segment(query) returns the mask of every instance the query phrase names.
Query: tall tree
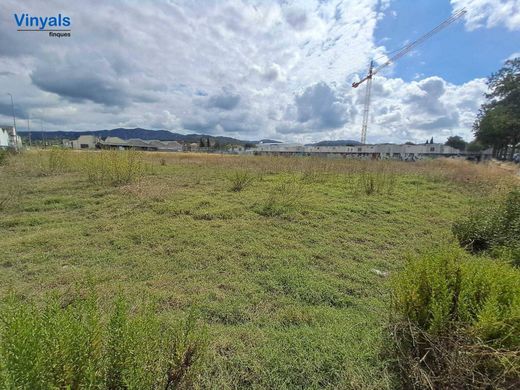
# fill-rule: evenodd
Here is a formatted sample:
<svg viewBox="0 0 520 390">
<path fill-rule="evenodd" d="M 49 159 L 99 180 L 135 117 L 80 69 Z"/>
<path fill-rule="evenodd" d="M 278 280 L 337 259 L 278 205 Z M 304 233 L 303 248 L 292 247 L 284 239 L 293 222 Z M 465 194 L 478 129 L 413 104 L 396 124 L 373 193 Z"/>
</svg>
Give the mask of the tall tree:
<svg viewBox="0 0 520 390">
<path fill-rule="evenodd" d="M 474 125 L 474 131 L 477 141 L 486 146 L 494 146 L 494 157 L 512 158 L 520 140 L 520 57 L 506 61 L 504 65 L 500 70 L 489 77 L 487 83 L 490 92 L 485 95 L 488 101 L 482 105 Z"/>
<path fill-rule="evenodd" d="M 447 140 L 445 144 L 446 145 L 462 151 L 465 150 L 467 142 L 459 136 L 450 136 Z"/>
</svg>

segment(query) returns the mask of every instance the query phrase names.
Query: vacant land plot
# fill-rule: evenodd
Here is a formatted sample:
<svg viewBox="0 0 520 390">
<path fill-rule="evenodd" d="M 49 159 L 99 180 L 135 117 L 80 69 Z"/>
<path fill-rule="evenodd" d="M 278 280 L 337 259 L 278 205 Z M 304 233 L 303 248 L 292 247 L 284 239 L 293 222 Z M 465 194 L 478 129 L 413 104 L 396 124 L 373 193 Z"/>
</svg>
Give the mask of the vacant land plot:
<svg viewBox="0 0 520 390">
<path fill-rule="evenodd" d="M 474 205 L 507 188 L 515 178 L 502 169 L 449 160 L 412 163 L 290 158 L 249 157 L 189 154 L 135 154 L 123 164 L 109 152 L 100 163 L 98 152 L 45 151 L 11 157 L 0 169 L 0 298 L 15 294 L 38 302 L 53 291 L 64 301 L 71 300 L 86 286 L 95 290 L 104 302 L 121 293 L 137 303 L 143 295 L 157 302 L 156 314 L 162 318 L 183 318 L 193 311 L 207 332 L 207 350 L 190 385 L 197 388 L 390 388 L 393 380 L 381 350 L 388 303 L 388 275 L 402 267 L 404 256 L 454 242 L 450 226 Z"/>
</svg>

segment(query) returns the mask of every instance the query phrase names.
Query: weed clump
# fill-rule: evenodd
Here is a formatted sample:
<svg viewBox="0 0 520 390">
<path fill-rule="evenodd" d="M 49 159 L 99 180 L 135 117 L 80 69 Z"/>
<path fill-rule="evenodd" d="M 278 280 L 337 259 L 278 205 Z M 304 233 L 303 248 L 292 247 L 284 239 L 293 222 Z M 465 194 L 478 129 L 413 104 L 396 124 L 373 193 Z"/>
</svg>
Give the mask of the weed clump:
<svg viewBox="0 0 520 390">
<path fill-rule="evenodd" d="M 520 293 L 520 272 L 506 263 L 493 262 L 487 259 L 474 259 L 457 248 L 428 254 L 421 258 L 410 260 L 403 271 L 393 279 L 392 311 L 391 315 L 392 351 L 395 355 L 397 367 L 407 388 L 492 388 L 513 386 L 518 380 L 520 373 Z"/>
<path fill-rule="evenodd" d="M 228 177 L 230 184 L 230 190 L 234 192 L 239 192 L 246 188 L 253 180 L 253 176 L 247 171 L 236 171 Z"/>
<path fill-rule="evenodd" d="M 0 166 L 3 165 L 7 164 L 9 156 L 10 156 L 12 152 L 10 150 L 6 149 L 0 149 Z"/>
<path fill-rule="evenodd" d="M 3 302 L 0 307 L 0 388 L 97 388 L 120 389 L 172 389 L 187 383 L 203 351 L 205 343 L 204 339 L 196 328 L 194 318 L 190 318 L 180 325 L 166 324 L 148 307 L 135 311 L 124 298 L 117 298 L 108 313 L 101 310 L 96 298 L 92 296 L 64 306 L 56 299 L 50 300 L 42 307 L 13 298 Z"/>
<path fill-rule="evenodd" d="M 508 194 L 503 200 L 491 202 L 478 208 L 473 209 L 466 219 L 454 223 L 452 230 L 461 245 L 472 253 L 483 252 L 487 252 L 496 257 L 502 257 L 507 259 L 517 266 L 520 266 L 520 189 L 515 189 Z"/>
<path fill-rule="evenodd" d="M 59 148 L 52 148 L 48 154 L 48 158 L 46 167 L 46 174 L 54 174 L 61 173 L 69 169 L 70 169 L 71 164 L 69 160 L 70 152 L 66 150 Z"/>
<path fill-rule="evenodd" d="M 380 165 L 381 170 L 375 171 L 370 171 L 366 169 L 360 172 L 358 179 L 358 188 L 367 195 L 380 194 L 390 194 L 394 191 L 396 183 L 396 175 L 392 172 L 386 170 L 384 165 Z"/>
<path fill-rule="evenodd" d="M 16 196 L 19 191 L 19 187 L 15 181 L 9 180 L 5 180 L 0 188 L 0 211 L 6 210 L 10 207 L 15 204 Z"/>
<path fill-rule="evenodd" d="M 123 151 L 104 151 L 93 153 L 89 153 L 82 164 L 82 168 L 90 182 L 97 184 L 107 184 L 117 186 L 129 184 L 138 180 L 143 176 L 145 168 L 142 154 L 133 150 Z"/>
<path fill-rule="evenodd" d="M 263 203 L 257 205 L 254 209 L 255 212 L 260 215 L 269 217 L 282 216 L 290 213 L 297 206 L 299 201 L 301 198 L 303 189 L 301 183 L 294 180 L 288 180 L 276 185 L 269 193 Z"/>
</svg>

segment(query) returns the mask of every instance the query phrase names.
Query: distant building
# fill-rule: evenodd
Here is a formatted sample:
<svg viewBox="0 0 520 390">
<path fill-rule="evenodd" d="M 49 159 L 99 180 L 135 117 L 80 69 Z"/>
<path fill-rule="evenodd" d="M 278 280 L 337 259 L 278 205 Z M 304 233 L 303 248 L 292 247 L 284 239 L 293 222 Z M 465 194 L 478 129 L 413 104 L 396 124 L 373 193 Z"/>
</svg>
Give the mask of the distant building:
<svg viewBox="0 0 520 390">
<path fill-rule="evenodd" d="M 200 150 L 200 146 L 199 143 L 188 143 L 190 144 L 185 144 L 183 150 L 186 151 L 198 151 Z"/>
<path fill-rule="evenodd" d="M 101 140 L 98 144 L 99 148 L 112 149 L 129 149 L 151 151 L 183 151 L 183 145 L 176 141 L 168 141 L 150 140 L 134 139 L 124 140 L 120 138 L 116 137 L 108 137 L 104 140 Z"/>
<path fill-rule="evenodd" d="M 133 139 L 125 140 L 118 137 L 107 137 L 103 140 L 92 135 L 82 135 L 76 140 L 63 140 L 63 146 L 66 147 L 76 149 L 116 149 L 120 150 L 129 149 L 149 151 L 183 151 L 183 145 L 176 141 L 167 141 L 151 140 Z"/>
<path fill-rule="evenodd" d="M 4 127 L 0 127 L 0 148 L 8 148 L 10 143 L 9 139 L 10 137 L 9 132 Z"/>
<path fill-rule="evenodd" d="M 352 146 L 307 146 L 299 144 L 269 143 L 258 144 L 257 147 L 249 152 L 254 154 L 261 155 L 265 154 L 272 155 L 291 155 L 314 156 L 325 156 L 349 158 L 380 159 L 414 160 L 425 158 L 466 156 L 466 153 L 459 151 L 459 150 L 443 144 L 419 144 L 415 145 L 403 144 L 375 144 L 371 145 L 367 144 Z M 481 152 L 483 159 L 491 158 L 491 149 Z"/>
<path fill-rule="evenodd" d="M 6 149 L 7 148 L 13 148 L 18 149 L 22 147 L 22 141 L 20 137 L 16 133 L 15 127 L 2 125 L 0 128 L 0 148 Z"/>
<path fill-rule="evenodd" d="M 73 149 L 96 149 L 96 147 L 98 140 L 95 136 L 91 135 L 82 135 L 76 140 L 70 141 L 70 144 Z"/>
</svg>

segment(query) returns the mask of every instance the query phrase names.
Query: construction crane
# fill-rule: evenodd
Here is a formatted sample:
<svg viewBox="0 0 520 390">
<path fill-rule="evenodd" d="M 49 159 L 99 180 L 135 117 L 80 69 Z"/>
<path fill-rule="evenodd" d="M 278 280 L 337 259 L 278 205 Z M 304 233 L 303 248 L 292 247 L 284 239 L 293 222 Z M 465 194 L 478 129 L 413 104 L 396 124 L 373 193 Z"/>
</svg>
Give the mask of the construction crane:
<svg viewBox="0 0 520 390">
<path fill-rule="evenodd" d="M 425 34 L 418 39 L 405 46 L 384 63 L 374 68 L 374 61 L 370 62 L 368 73 L 364 78 L 359 81 L 352 84 L 352 88 L 356 88 L 362 83 L 366 82 L 366 87 L 364 103 L 363 118 L 361 136 L 361 143 L 365 144 L 366 140 L 370 107 L 372 82 L 373 76 L 380 72 L 384 68 L 405 55 L 419 45 L 466 14 L 467 10 L 463 8 L 452 14 L 452 16 L 441 23 L 429 32 Z"/>
</svg>

